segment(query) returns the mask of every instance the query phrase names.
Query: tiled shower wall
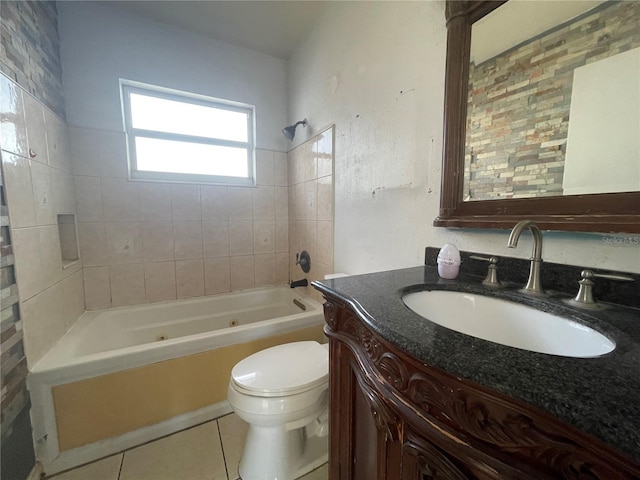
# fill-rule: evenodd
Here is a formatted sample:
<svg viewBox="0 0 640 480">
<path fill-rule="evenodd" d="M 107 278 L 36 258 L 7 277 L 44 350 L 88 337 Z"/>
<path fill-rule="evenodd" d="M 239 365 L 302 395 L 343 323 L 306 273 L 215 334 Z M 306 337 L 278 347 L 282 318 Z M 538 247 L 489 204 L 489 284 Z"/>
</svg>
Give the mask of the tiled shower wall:
<svg viewBox="0 0 640 480">
<path fill-rule="evenodd" d="M 0 74 L 0 111 L 2 118 L 2 161 L 5 178 L 16 266 L 16 272 L 24 330 L 25 344 L 29 367 L 33 366 L 56 342 L 84 311 L 81 262 L 70 263 L 63 268 L 57 214 L 76 214 L 67 129 L 64 121 L 29 94 L 6 77 Z"/>
<path fill-rule="evenodd" d="M 127 181 L 126 139 L 123 133 L 90 129 L 70 128 L 71 147 L 78 214 L 80 250 L 83 258 L 86 309 L 96 309 L 201 296 L 264 286 L 288 284 L 288 229 L 287 158 L 285 153 L 257 149 L 256 155 L 258 187 L 253 188 Z"/>
<path fill-rule="evenodd" d="M 334 127 L 330 127 L 289 152 L 289 235 L 290 257 L 290 277 L 292 281 L 307 278 L 309 282 L 323 278 L 327 274 L 333 272 L 333 205 L 334 189 L 333 174 L 334 152 Z M 296 254 L 306 250 L 311 256 L 311 270 L 305 274 L 299 265 L 296 265 Z M 321 295 L 312 287 L 299 287 L 321 302 Z"/>
</svg>

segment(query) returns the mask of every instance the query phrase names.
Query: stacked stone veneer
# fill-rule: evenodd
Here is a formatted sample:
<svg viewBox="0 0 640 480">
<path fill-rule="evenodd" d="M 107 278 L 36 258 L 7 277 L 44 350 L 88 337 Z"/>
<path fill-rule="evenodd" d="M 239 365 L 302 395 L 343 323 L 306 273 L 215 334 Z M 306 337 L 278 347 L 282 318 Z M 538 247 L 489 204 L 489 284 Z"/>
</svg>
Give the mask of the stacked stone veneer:
<svg viewBox="0 0 640 480">
<path fill-rule="evenodd" d="M 59 50 L 59 38 L 57 28 L 57 16 L 56 1 L 21 1 L 1 0 L 0 5 L 0 36 L 0 70 L 61 117 L 65 118 Z"/>
<path fill-rule="evenodd" d="M 573 21 L 478 65 L 471 64 L 470 72 L 465 161 L 464 198 L 472 200 L 561 195 L 566 142 L 568 131 L 571 96 L 574 69 L 640 46 L 640 2 L 615 2 L 597 8 Z"/>
</svg>

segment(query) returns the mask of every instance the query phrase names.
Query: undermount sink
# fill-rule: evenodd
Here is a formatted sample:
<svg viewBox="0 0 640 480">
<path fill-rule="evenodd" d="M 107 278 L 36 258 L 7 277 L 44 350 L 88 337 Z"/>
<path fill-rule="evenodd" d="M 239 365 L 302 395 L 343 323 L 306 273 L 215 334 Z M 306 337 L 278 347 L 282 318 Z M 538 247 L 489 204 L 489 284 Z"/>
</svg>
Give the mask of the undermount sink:
<svg viewBox="0 0 640 480">
<path fill-rule="evenodd" d="M 611 352 L 615 347 L 615 343 L 597 331 L 581 324 L 531 307 L 499 299 L 461 292 L 435 290 L 404 294 L 403 302 L 413 311 L 424 318 L 439 325 L 461 333 L 500 344 L 535 352 L 570 357 L 595 357 Z"/>
</svg>

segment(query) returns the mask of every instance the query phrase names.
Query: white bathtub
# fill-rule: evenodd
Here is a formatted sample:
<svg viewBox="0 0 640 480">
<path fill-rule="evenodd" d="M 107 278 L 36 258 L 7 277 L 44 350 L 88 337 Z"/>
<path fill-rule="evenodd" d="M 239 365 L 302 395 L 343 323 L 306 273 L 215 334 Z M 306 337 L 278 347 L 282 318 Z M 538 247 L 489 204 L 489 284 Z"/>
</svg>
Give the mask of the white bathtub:
<svg viewBox="0 0 640 480">
<path fill-rule="evenodd" d="M 64 336 L 33 368 L 27 379 L 32 401 L 31 413 L 37 457 L 47 474 L 55 473 L 228 413 L 230 408 L 218 386 L 210 396 L 215 400 L 209 404 L 206 397 L 183 401 L 184 407 L 175 407 L 185 397 L 198 396 L 203 388 L 208 386 L 209 378 L 217 377 L 219 383 L 228 381 L 228 363 L 248 353 L 274 344 L 303 339 L 319 339 L 323 318 L 322 305 L 286 286 L 146 305 L 85 312 Z M 130 431 L 117 430 L 115 435 L 87 441 L 93 432 L 73 436 L 75 431 L 96 422 L 95 430 L 111 428 L 132 409 L 139 409 L 134 418 L 151 417 Z M 149 392 L 149 397 L 141 396 L 140 404 L 115 405 L 122 396 L 135 396 L 127 386 L 133 382 Z M 168 411 L 150 413 L 169 396 Z M 181 378 L 193 375 L 195 384 L 184 385 Z M 114 385 L 114 399 L 100 401 L 111 394 L 107 385 Z M 168 387 L 168 383 L 176 383 L 178 392 Z M 154 381 L 154 374 L 168 381 Z M 160 391 L 152 390 L 158 382 Z M 104 419 L 105 426 L 97 426 Z M 108 405 L 114 405 L 113 413 Z"/>
</svg>

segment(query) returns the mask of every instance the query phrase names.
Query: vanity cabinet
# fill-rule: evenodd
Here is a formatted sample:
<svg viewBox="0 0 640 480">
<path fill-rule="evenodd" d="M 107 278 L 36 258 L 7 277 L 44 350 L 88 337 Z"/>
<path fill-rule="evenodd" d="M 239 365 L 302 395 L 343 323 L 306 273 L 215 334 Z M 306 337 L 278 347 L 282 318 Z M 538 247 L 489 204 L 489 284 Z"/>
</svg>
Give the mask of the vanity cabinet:
<svg viewBox="0 0 640 480">
<path fill-rule="evenodd" d="M 557 479 L 639 479 L 640 471 L 636 464 L 615 450 L 544 412 L 480 385 L 466 381 L 416 359 L 377 335 L 346 301 L 325 292 L 325 331 L 330 341 L 330 426 L 329 477 L 333 480 L 424 480 L 501 479 L 534 480 Z"/>
</svg>

